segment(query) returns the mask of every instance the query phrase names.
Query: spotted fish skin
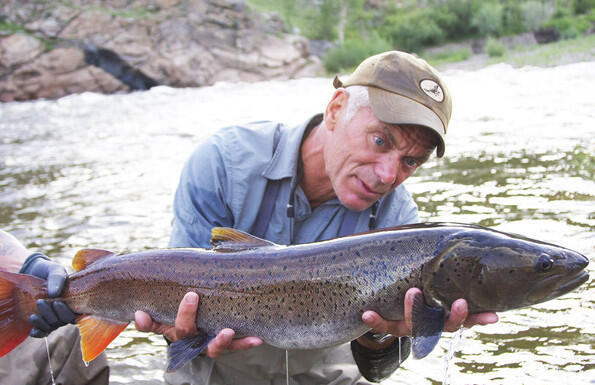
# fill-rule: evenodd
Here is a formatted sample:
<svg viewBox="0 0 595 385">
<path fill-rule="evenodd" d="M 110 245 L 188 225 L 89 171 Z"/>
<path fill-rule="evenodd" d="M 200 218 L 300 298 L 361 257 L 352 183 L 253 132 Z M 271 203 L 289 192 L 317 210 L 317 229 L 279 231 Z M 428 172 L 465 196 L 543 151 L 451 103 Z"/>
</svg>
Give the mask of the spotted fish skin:
<svg viewBox="0 0 595 385">
<path fill-rule="evenodd" d="M 84 347 L 99 338 L 103 340 L 98 349 L 90 349 L 86 357 L 91 359 L 102 351 L 134 317 L 135 310 L 145 311 L 157 322 L 173 325 L 179 304 L 185 293 L 192 291 L 201 295 L 196 324 L 201 333 L 201 340 L 181 346 L 183 357 L 174 359 L 174 369 L 199 353 L 210 339 L 224 328 L 232 328 L 238 336 L 258 336 L 270 345 L 287 349 L 311 349 L 336 345 L 355 339 L 370 329 L 360 319 L 364 311 L 372 309 L 388 320 L 401 320 L 404 316 L 404 295 L 409 288 L 417 287 L 423 290 L 425 301 L 414 308 L 414 355 L 420 357 L 430 352 L 442 332 L 442 321 L 420 325 L 424 306 L 443 317 L 455 299 L 466 298 L 471 313 L 508 310 L 545 301 L 572 290 L 587 280 L 587 258 L 569 249 L 472 225 L 431 223 L 397 227 L 303 245 L 280 246 L 233 229 L 217 228 L 213 230 L 212 249 L 166 249 L 119 255 L 101 250 L 84 250 L 78 253 L 73 262 L 76 272 L 69 275 L 62 298 L 75 312 L 83 314 L 79 321 Z M 35 310 L 33 306 L 24 306 L 20 311 L 25 318 Z M 33 298 L 44 298 L 48 295 L 40 288 Z M 415 345 L 415 338 L 425 337 L 429 341 Z M 199 346 L 191 353 L 183 353 L 189 346 Z"/>
</svg>

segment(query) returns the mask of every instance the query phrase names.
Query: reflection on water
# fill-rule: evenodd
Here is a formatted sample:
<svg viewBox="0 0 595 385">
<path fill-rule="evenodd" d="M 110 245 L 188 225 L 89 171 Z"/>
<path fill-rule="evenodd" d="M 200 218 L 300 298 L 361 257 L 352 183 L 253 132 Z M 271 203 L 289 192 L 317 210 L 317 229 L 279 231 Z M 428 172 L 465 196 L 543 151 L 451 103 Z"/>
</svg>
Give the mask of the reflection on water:
<svg viewBox="0 0 595 385">
<path fill-rule="evenodd" d="M 220 126 L 249 121 L 267 119 L 296 124 L 322 109 L 333 90 L 330 79 L 304 79 L 292 81 L 249 84 L 224 84 L 198 89 L 174 89 L 159 87 L 147 92 L 124 95 L 81 94 L 50 101 L 0 104 L 0 227 L 22 239 L 28 247 L 44 251 L 67 266 L 78 248 L 97 247 L 123 252 L 166 246 L 170 227 L 172 197 L 182 165 L 198 141 Z M 500 64 L 475 72 L 452 72 L 445 74 L 455 101 L 445 160 L 433 159 L 406 183 L 419 205 L 422 220 L 477 223 L 568 246 L 592 258 L 595 254 L 595 128 L 595 101 L 590 92 L 595 86 L 595 63 L 581 63 L 545 69 L 534 68 L 514 69 Z M 530 308 L 501 314 L 499 324 L 466 330 L 460 347 L 450 365 L 450 383 L 587 383 L 595 379 L 595 305 L 593 280 L 576 293 Z M 161 384 L 165 358 L 165 344 L 162 338 L 128 329 L 109 346 L 108 353 L 112 366 L 112 384 Z M 441 383 L 444 376 L 443 356 L 448 352 L 448 333 L 433 353 L 422 361 L 409 360 L 387 383 Z"/>
</svg>

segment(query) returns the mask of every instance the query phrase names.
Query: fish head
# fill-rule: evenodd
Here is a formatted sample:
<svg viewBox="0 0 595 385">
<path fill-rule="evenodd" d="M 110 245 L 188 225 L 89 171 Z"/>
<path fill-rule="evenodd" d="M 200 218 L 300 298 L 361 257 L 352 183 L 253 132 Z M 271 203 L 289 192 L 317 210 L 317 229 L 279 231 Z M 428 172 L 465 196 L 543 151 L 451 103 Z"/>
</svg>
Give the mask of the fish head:
<svg viewBox="0 0 595 385">
<path fill-rule="evenodd" d="M 585 269 L 588 264 L 588 259 L 578 252 L 559 246 L 519 236 L 481 228 L 460 232 L 442 241 L 442 253 L 428 264 L 424 266 L 424 293 L 429 304 L 449 309 L 452 302 L 459 298 L 466 298 L 470 313 L 501 311 L 528 306 L 550 300 L 573 290 L 588 280 L 589 275 Z"/>
</svg>

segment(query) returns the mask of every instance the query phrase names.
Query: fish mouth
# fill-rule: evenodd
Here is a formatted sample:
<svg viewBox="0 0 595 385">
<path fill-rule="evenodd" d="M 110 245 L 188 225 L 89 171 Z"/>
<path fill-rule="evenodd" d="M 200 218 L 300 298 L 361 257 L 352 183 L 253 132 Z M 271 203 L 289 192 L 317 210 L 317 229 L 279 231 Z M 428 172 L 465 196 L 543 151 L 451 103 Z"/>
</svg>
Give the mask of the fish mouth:
<svg viewBox="0 0 595 385">
<path fill-rule="evenodd" d="M 575 289 L 584 283 L 589 279 L 589 272 L 583 270 L 570 277 L 563 283 L 558 283 L 561 275 L 554 275 L 541 282 L 530 294 L 528 298 L 534 303 L 540 303 L 563 295 Z M 553 291 L 552 289 L 557 282 L 557 287 Z"/>
<path fill-rule="evenodd" d="M 560 286 L 557 292 L 561 295 L 571 291 L 578 287 L 584 283 L 589 279 L 589 273 L 584 270 L 577 275 L 572 278 L 564 284 Z"/>
</svg>

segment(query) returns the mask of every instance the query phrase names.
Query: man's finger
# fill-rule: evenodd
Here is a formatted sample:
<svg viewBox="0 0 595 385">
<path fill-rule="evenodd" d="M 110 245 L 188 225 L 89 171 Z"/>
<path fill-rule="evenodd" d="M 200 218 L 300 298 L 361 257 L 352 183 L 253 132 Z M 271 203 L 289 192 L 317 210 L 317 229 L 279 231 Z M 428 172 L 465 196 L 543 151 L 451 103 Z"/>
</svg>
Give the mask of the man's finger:
<svg viewBox="0 0 595 385">
<path fill-rule="evenodd" d="M 52 307 L 55 313 L 59 317 L 60 321 L 66 324 L 69 323 L 74 323 L 77 315 L 62 301 L 56 301 L 52 303 Z"/>
<path fill-rule="evenodd" d="M 142 311 L 136 311 L 134 315 L 135 327 L 138 331 L 146 332 L 150 332 L 153 331 L 153 322 L 150 316 L 146 313 Z"/>
<path fill-rule="evenodd" d="M 475 325 L 486 325 L 498 322 L 499 318 L 496 313 L 479 313 L 477 314 L 470 315 L 467 319 L 464 324 L 465 327 L 471 327 Z"/>
<path fill-rule="evenodd" d="M 372 311 L 367 311 L 362 314 L 362 321 L 372 328 L 372 331 L 385 333 L 387 332 L 386 327 L 386 323 L 376 312 Z"/>
<path fill-rule="evenodd" d="M 264 342 L 260 338 L 256 337 L 244 337 L 246 338 L 233 339 L 230 344 L 227 348 L 230 351 L 234 351 L 243 350 L 261 345 Z"/>
<path fill-rule="evenodd" d="M 59 296 L 63 288 L 67 275 L 65 268 L 63 266 L 55 265 L 50 268 L 47 280 L 48 295 L 53 298 Z"/>
<path fill-rule="evenodd" d="M 181 339 L 198 334 L 197 333 L 196 322 L 196 314 L 198 307 L 199 296 L 193 292 L 188 292 L 181 301 L 175 321 L 176 339 Z"/>
<path fill-rule="evenodd" d="M 411 335 L 412 325 L 412 311 L 414 300 L 417 295 L 423 295 L 422 291 L 418 288 L 413 287 L 407 290 L 404 301 L 404 317 L 405 323 L 407 330 L 407 335 Z"/>
<path fill-rule="evenodd" d="M 407 325 L 404 321 L 390 321 L 383 319 L 380 315 L 373 311 L 367 311 L 362 314 L 362 319 L 366 324 L 372 328 L 371 332 L 378 333 L 386 333 L 390 334 L 394 336 L 403 336 L 410 335 L 410 330 Z"/>
<path fill-rule="evenodd" d="M 43 338 L 48 336 L 50 334 L 47 332 L 36 328 L 32 328 L 30 332 L 30 336 L 34 338 Z"/>
<path fill-rule="evenodd" d="M 449 332 L 453 332 L 458 330 L 462 327 L 466 320 L 468 315 L 468 308 L 466 300 L 462 299 L 457 299 L 452 303 L 451 307 L 451 311 L 449 316 L 445 324 L 445 330 Z"/>
<path fill-rule="evenodd" d="M 51 330 L 55 329 L 61 324 L 50 303 L 44 300 L 40 299 L 36 301 L 38 312 L 51 328 Z"/>
<path fill-rule="evenodd" d="M 32 314 L 29 318 L 29 322 L 34 326 L 34 330 L 45 333 L 45 335 L 41 335 L 41 332 L 37 334 L 43 337 L 47 336 L 51 330 L 50 326 L 43 318 L 36 314 Z M 36 337 L 37 335 L 33 336 Z"/>
<path fill-rule="evenodd" d="M 231 329 L 224 329 L 219 332 L 219 334 L 208 344 L 206 354 L 211 358 L 215 358 L 221 355 L 228 347 L 232 342 L 235 332 Z"/>
</svg>

